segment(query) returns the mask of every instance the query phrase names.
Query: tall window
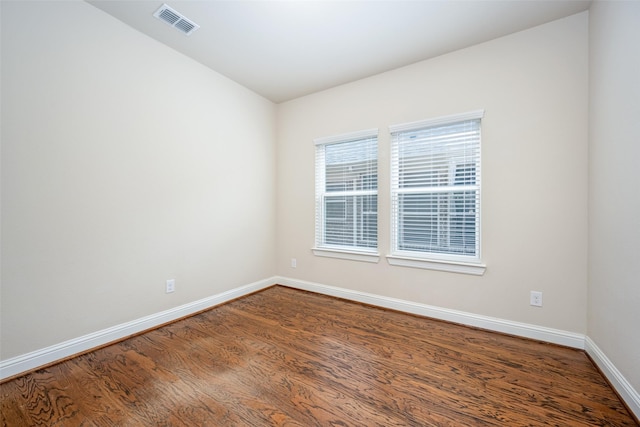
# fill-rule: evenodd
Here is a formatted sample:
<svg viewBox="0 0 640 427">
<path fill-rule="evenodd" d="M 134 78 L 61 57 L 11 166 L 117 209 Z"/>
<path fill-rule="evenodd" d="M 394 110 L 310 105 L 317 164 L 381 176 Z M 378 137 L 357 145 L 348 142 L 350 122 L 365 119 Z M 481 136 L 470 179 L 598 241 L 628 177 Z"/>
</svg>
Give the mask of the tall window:
<svg viewBox="0 0 640 427">
<path fill-rule="evenodd" d="M 448 261 L 480 262 L 480 122 L 482 111 L 400 125 L 391 126 L 392 142 L 391 187 L 392 209 L 392 255 Z"/>
<path fill-rule="evenodd" d="M 316 248 L 352 251 L 377 252 L 377 129 L 315 140 L 316 148 Z"/>
</svg>

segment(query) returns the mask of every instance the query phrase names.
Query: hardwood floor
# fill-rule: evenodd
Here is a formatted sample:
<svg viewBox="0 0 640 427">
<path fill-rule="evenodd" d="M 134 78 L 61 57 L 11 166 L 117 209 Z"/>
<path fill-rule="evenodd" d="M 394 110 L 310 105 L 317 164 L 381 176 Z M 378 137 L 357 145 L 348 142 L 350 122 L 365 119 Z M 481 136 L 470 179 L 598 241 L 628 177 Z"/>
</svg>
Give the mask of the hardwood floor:
<svg viewBox="0 0 640 427">
<path fill-rule="evenodd" d="M 38 371 L 0 385 L 2 425 L 7 426 L 310 426 L 633 426 L 637 425 L 606 381 L 583 352 L 357 304 L 320 295 L 276 286 L 195 316 Z"/>
</svg>

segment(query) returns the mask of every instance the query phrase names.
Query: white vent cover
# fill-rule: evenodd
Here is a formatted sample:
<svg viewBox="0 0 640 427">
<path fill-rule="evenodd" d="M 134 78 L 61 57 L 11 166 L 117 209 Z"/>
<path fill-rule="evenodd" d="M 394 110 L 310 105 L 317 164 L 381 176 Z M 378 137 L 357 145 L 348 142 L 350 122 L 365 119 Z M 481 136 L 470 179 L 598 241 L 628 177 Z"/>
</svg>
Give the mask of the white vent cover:
<svg viewBox="0 0 640 427">
<path fill-rule="evenodd" d="M 199 26 L 185 17 L 181 14 L 164 3 L 154 14 L 153 16 L 163 21 L 184 33 L 189 36 L 193 32 L 199 28 Z"/>
</svg>

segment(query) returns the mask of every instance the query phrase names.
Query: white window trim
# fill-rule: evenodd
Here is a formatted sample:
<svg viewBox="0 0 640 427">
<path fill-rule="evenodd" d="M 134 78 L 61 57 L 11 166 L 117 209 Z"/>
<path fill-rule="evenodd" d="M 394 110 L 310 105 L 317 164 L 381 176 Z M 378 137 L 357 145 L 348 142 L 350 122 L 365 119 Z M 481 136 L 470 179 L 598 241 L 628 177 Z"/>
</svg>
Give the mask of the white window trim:
<svg viewBox="0 0 640 427">
<path fill-rule="evenodd" d="M 338 249 L 330 249 L 325 247 L 321 248 L 315 247 L 311 249 L 313 250 L 314 255 L 324 257 L 343 259 L 347 260 L 367 262 L 374 263 L 378 263 L 380 258 L 379 253 L 375 252 L 364 252 L 352 250 Z"/>
<path fill-rule="evenodd" d="M 485 111 L 483 110 L 476 110 L 464 113 L 456 114 L 428 119 L 400 124 L 392 125 L 389 126 L 389 132 L 392 133 L 415 130 L 428 127 L 462 121 L 469 120 L 482 119 Z"/>
<path fill-rule="evenodd" d="M 373 137 L 378 137 L 379 129 L 377 128 L 373 128 L 364 130 L 340 134 L 327 137 L 323 137 L 314 139 L 314 145 L 327 145 L 336 143 L 340 143 Z"/>
<path fill-rule="evenodd" d="M 387 260 L 390 265 L 425 269 L 450 272 L 477 275 L 483 275 L 486 270 L 486 265 L 482 263 L 468 263 L 457 261 L 440 260 L 433 258 L 418 258 L 399 255 L 386 255 Z"/>
<path fill-rule="evenodd" d="M 481 260 L 481 249 L 479 246 L 477 257 L 474 257 L 468 261 L 461 260 L 460 257 L 445 255 L 431 254 L 421 257 L 416 254 L 406 255 L 401 251 L 393 252 L 386 256 L 388 263 L 393 266 L 398 266 L 476 275 L 483 275 L 486 270 L 486 265 Z M 410 131 L 428 127 L 468 120 L 482 119 L 484 115 L 484 109 L 467 112 L 400 124 L 392 125 L 388 127 L 390 134 L 399 132 Z M 481 221 L 482 215 L 482 211 L 480 211 L 479 220 Z M 391 242 L 393 242 L 395 237 L 391 235 Z M 479 238 L 482 243 L 482 235 L 480 234 Z M 480 226 L 479 233 L 483 230 Z"/>
<path fill-rule="evenodd" d="M 315 256 L 366 262 L 375 263 L 379 263 L 380 254 L 375 250 L 370 251 L 351 249 L 341 247 L 334 249 L 329 246 L 319 247 L 315 246 L 311 249 Z M 352 141 L 373 137 L 379 138 L 379 128 L 372 128 L 363 130 L 324 137 L 317 138 L 313 140 L 315 146 L 322 145 L 327 145 Z M 379 187 L 374 193 L 379 194 Z"/>
</svg>

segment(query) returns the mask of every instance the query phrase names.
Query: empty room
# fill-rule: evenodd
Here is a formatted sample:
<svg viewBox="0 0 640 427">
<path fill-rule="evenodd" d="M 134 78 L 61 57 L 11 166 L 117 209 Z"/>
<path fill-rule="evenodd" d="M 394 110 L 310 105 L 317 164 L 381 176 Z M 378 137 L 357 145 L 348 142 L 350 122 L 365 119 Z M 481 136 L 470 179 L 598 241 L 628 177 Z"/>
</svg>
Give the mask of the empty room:
<svg viewBox="0 0 640 427">
<path fill-rule="evenodd" d="M 107 1 L 1 1 L 1 171 L 0 426 L 115 426 L 460 426 L 481 425 L 636 426 L 640 415 L 640 119 L 640 1 L 403 1 Z"/>
</svg>

